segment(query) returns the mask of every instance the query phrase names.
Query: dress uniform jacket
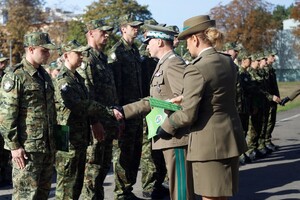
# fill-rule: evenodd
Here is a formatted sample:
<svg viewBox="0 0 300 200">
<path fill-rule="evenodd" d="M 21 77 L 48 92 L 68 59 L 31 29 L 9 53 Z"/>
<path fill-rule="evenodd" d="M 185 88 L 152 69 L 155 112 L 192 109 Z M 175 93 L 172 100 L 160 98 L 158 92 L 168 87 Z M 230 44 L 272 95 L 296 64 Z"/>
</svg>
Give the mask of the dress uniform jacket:
<svg viewBox="0 0 300 200">
<path fill-rule="evenodd" d="M 173 98 L 181 94 L 183 85 L 183 73 L 186 65 L 183 59 L 178 56 L 172 51 L 169 51 L 164 57 L 160 59 L 153 74 L 151 79 L 150 90 L 150 96 L 160 99 L 165 100 Z M 163 139 L 153 139 L 152 145 L 152 149 L 161 149 L 173 147 L 178 147 L 187 145 L 188 139 L 187 128 L 178 130 L 172 139 L 167 140 Z M 146 99 L 142 99 L 144 100 L 123 106 L 126 119 L 136 116 L 138 114 L 144 114 L 149 113 L 151 109 L 149 103 Z"/>
<path fill-rule="evenodd" d="M 178 128 L 191 125 L 188 150 L 188 160 L 193 161 L 203 161 L 229 158 L 238 156 L 246 150 L 246 145 L 244 136 L 242 133 L 242 128 L 235 104 L 235 95 L 236 73 L 233 63 L 230 57 L 219 53 L 213 48 L 209 48 L 204 51 L 195 59 L 191 63 L 186 69 L 184 75 L 184 85 L 183 100 L 182 104 L 183 110 L 177 111 L 164 121 L 161 127 L 170 134 L 174 134 Z"/>
<path fill-rule="evenodd" d="M 290 100 L 294 100 L 300 93 L 300 88 L 296 90 L 295 90 L 292 94 L 288 96 Z"/>
<path fill-rule="evenodd" d="M 13 71 L 7 72 L 3 78 L 2 83 L 1 90 L 0 127 L 8 150 L 13 150 L 22 147 L 28 152 L 53 153 L 55 149 L 53 133 L 56 122 L 56 115 L 54 101 L 54 89 L 51 78 L 41 65 L 38 70 L 31 65 L 26 59 L 23 59 L 21 63 L 16 66 Z"/>
</svg>

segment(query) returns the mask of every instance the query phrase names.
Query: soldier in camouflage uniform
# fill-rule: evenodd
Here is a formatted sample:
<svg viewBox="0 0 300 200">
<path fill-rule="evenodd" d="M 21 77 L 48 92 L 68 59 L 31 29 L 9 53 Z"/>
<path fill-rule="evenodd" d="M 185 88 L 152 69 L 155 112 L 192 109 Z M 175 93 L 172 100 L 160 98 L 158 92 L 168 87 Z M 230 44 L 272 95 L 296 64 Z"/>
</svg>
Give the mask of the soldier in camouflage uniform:
<svg viewBox="0 0 300 200">
<path fill-rule="evenodd" d="M 275 58 L 276 52 L 272 51 L 267 51 L 266 50 L 265 55 L 267 58 L 267 65 L 265 68 L 266 72 L 267 70 L 269 75 L 268 84 L 268 89 L 269 93 L 276 96 L 280 98 L 276 75 L 276 70 L 271 65 L 275 62 Z M 272 136 L 272 133 L 274 129 L 276 121 L 277 106 L 278 100 L 277 102 L 271 101 L 270 103 L 269 101 L 270 107 L 266 133 L 265 140 L 265 146 L 271 151 L 275 151 L 277 147 L 277 146 L 273 144 L 271 140 Z"/>
<path fill-rule="evenodd" d="M 103 106 L 95 101 L 89 100 L 87 90 L 84 84 L 84 80 L 76 70 L 81 65 L 82 59 L 82 52 L 88 50 L 89 47 L 80 46 L 80 44 L 75 40 L 63 45 L 62 50 L 66 52 L 63 55 L 64 61 L 64 65 L 59 73 L 55 82 L 55 98 L 57 113 L 57 121 L 59 125 L 69 126 L 69 148 L 67 152 L 58 150 L 56 154 L 56 166 L 57 176 L 56 199 L 79 199 L 83 183 L 86 157 L 86 151 L 90 137 L 90 117 L 112 117 L 112 111 Z M 100 142 L 104 136 L 102 135 L 95 135 Z"/>
<path fill-rule="evenodd" d="M 85 84 L 88 90 L 88 94 L 90 98 L 106 106 L 118 105 L 118 100 L 115 85 L 113 74 L 111 68 L 108 67 L 107 62 L 107 57 L 103 52 L 105 46 L 107 42 L 110 33 L 114 27 L 106 26 L 102 20 L 91 20 L 86 25 L 86 36 L 88 45 L 91 47 L 88 51 L 88 56 L 78 70 L 78 71 L 85 80 Z M 100 200 L 104 199 L 104 191 L 103 184 L 106 176 L 111 166 L 113 139 L 117 137 L 119 123 L 106 119 L 100 120 L 105 130 L 105 139 L 101 142 L 93 138 L 87 150 L 87 159 L 85 169 L 84 182 L 82 194 L 84 199 L 95 199 Z M 99 118 L 94 120 L 99 122 Z"/>
<path fill-rule="evenodd" d="M 144 23 L 135 20 L 133 15 L 125 15 L 120 18 L 120 28 L 122 36 L 120 40 L 111 48 L 108 58 L 108 62 L 113 71 L 116 84 L 117 93 L 120 105 L 124 105 L 130 103 L 135 102 L 143 96 L 142 91 L 141 58 L 138 49 L 134 44 L 134 40 L 137 36 L 140 26 Z M 122 133 L 114 144 L 113 166 L 115 175 L 115 190 L 114 188 L 115 199 L 138 199 L 132 192 L 134 183 L 135 184 L 140 161 L 142 145 L 143 129 L 143 124 L 142 117 L 139 118 L 125 121 L 126 126 Z"/>
<path fill-rule="evenodd" d="M 238 56 L 239 68 L 238 75 L 239 79 L 238 80 L 236 96 L 237 96 L 236 100 L 237 108 L 242 125 L 245 139 L 248 131 L 249 122 L 250 106 L 250 101 L 253 88 L 253 84 L 251 80 L 251 77 L 248 71 L 249 66 L 250 68 L 251 61 L 251 57 L 247 52 L 243 51 Z M 249 158 L 246 154 L 242 154 L 240 157 L 240 164 L 244 164 L 252 161 Z"/>
<path fill-rule="evenodd" d="M 4 140 L 1 134 L 0 136 L 0 186 L 8 184 L 11 180 L 11 167 L 9 163 L 10 152 L 8 150 L 4 149 Z M 7 66 L 8 58 L 0 56 L 0 84 L 5 73 L 5 70 Z"/>
<path fill-rule="evenodd" d="M 143 132 L 143 138 L 141 160 L 141 169 L 142 177 L 141 177 L 143 192 L 143 197 L 149 198 L 151 197 L 155 199 L 160 198 L 165 194 L 157 190 L 157 188 L 161 188 L 164 181 L 164 177 L 166 176 L 167 172 L 166 170 L 164 158 L 161 150 L 152 150 L 151 139 L 148 139 L 148 128 L 144 117 L 143 125 L 144 123 Z M 147 45 L 143 43 L 140 47 L 139 50 L 141 56 L 142 62 L 142 76 L 143 96 L 145 97 L 150 95 L 150 81 L 158 61 L 156 58 L 151 57 L 148 50 L 146 49 Z M 143 21 L 145 22 L 142 28 L 144 37 L 146 40 L 147 28 L 145 25 L 156 25 L 165 26 L 165 24 L 159 24 L 153 19 Z"/>
<path fill-rule="evenodd" d="M 263 157 L 264 156 L 272 151 L 268 148 L 266 146 L 266 140 L 268 129 L 269 119 L 270 117 L 271 105 L 279 103 L 281 100 L 275 93 L 271 86 L 274 83 L 271 83 L 269 66 L 268 68 L 267 63 L 267 59 L 266 55 L 263 54 L 265 53 L 260 53 L 258 58 L 260 61 L 258 72 L 258 74 L 262 80 L 262 86 L 260 89 L 264 95 L 263 101 L 261 103 L 264 105 L 263 108 L 262 131 L 261 132 L 258 143 L 259 143 L 258 149 L 259 155 L 260 153 Z M 280 92 L 276 92 L 277 94 Z M 273 115 L 272 118 L 274 117 Z"/>
<path fill-rule="evenodd" d="M 251 80 L 257 89 L 258 90 L 253 90 L 256 92 L 252 96 L 250 104 L 251 105 L 250 110 L 250 114 L 249 127 L 246 139 L 248 147 L 248 152 L 247 150 L 246 154 L 251 160 L 252 161 L 256 159 L 258 155 L 257 154 L 258 142 L 262 129 L 263 112 L 264 106 L 265 105 L 261 103 L 264 101 L 264 95 L 260 90 L 263 86 L 263 79 L 258 75 L 259 63 L 260 61 L 257 54 L 253 54 L 251 57 L 251 66 L 248 70 L 249 73 L 251 77 Z"/>
<path fill-rule="evenodd" d="M 0 129 L 5 141 L 5 148 L 11 151 L 13 166 L 13 199 L 20 199 L 25 200 L 34 199 L 39 200 L 48 199 L 48 195 L 51 187 L 51 181 L 53 170 L 55 147 L 53 134 L 56 123 L 56 118 L 54 100 L 54 88 L 50 77 L 41 65 L 46 63 L 50 55 L 49 50 L 56 48 L 51 42 L 47 33 L 38 32 L 34 32 L 24 36 L 25 56 L 21 62 L 15 66 L 11 72 L 7 72 L 3 78 L 1 86 L 1 99 L 2 103 L 0 106 Z"/>
</svg>

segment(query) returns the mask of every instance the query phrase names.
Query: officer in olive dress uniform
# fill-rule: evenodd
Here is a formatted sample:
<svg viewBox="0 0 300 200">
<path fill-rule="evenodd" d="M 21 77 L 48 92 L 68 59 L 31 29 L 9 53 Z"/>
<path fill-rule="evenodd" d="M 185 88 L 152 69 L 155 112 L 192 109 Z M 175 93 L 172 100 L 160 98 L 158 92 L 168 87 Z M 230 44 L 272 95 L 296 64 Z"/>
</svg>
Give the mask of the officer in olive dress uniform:
<svg viewBox="0 0 300 200">
<path fill-rule="evenodd" d="M 120 16 L 120 29 L 122 36 L 120 40 L 113 46 L 108 55 L 108 65 L 112 68 L 114 76 L 119 104 L 123 105 L 134 102 L 143 97 L 142 91 L 141 58 L 137 47 L 135 46 L 134 41 L 138 34 L 139 28 L 143 23 L 143 22 L 135 20 L 135 18 L 132 14 Z M 114 141 L 113 154 L 113 167 L 115 175 L 115 190 L 114 188 L 115 199 L 138 199 L 132 192 L 133 186 L 136 182 L 136 180 L 141 156 L 143 132 L 143 119 L 141 117 L 137 119 L 126 120 L 125 123 L 126 124 L 125 128 L 116 141 Z"/>
<path fill-rule="evenodd" d="M 161 150 L 152 150 L 152 144 L 151 139 L 148 139 L 148 129 L 147 124 L 145 118 L 143 120 L 144 125 L 143 130 L 143 141 L 141 159 L 141 171 L 142 177 L 141 177 L 143 192 L 143 197 L 147 198 L 160 199 L 164 196 L 170 192 L 166 189 L 161 185 L 164 181 L 164 177 L 166 176 L 167 172 L 165 165 L 165 161 Z M 150 83 L 152 75 L 156 67 L 158 60 L 157 58 L 152 58 L 149 52 L 147 48 L 146 50 L 147 44 L 142 44 L 139 48 L 140 53 L 142 61 L 142 79 L 143 97 L 150 96 Z M 153 19 L 148 20 L 144 20 L 144 24 L 141 28 L 145 39 L 147 36 L 147 25 L 154 25 L 165 26 L 165 24 L 159 24 Z"/>
<path fill-rule="evenodd" d="M 160 59 L 153 74 L 151 79 L 150 90 L 150 96 L 163 100 L 174 98 L 182 93 L 183 85 L 183 73 L 186 66 L 185 61 L 173 52 L 173 38 L 176 33 L 169 29 L 161 26 L 148 25 L 147 38 L 144 42 L 148 44 L 147 48 L 151 56 Z M 188 128 L 178 130 L 173 136 L 164 137 L 164 135 L 157 135 L 152 140 L 152 149 L 154 150 L 159 149 L 163 151 L 169 179 L 170 198 L 180 200 L 193 199 L 193 189 L 190 171 L 190 169 L 186 162 L 186 156 L 188 140 Z M 149 113 L 151 109 L 146 97 L 145 99 L 128 105 L 123 107 L 125 118 L 131 118 L 141 114 Z"/>
<path fill-rule="evenodd" d="M 2 103 L 0 106 L 0 131 L 4 138 L 5 144 L 5 148 L 11 151 L 13 166 L 13 199 L 34 199 L 47 200 L 50 191 L 53 169 L 55 149 L 54 136 L 54 130 L 56 123 L 56 116 L 54 100 L 54 89 L 51 78 L 41 65 L 46 63 L 50 55 L 49 50 L 57 48 L 51 42 L 48 34 L 41 32 L 32 32 L 24 36 L 25 56 L 22 61 L 13 68 L 13 70 L 6 73 L 2 80 L 0 93 Z"/>
</svg>

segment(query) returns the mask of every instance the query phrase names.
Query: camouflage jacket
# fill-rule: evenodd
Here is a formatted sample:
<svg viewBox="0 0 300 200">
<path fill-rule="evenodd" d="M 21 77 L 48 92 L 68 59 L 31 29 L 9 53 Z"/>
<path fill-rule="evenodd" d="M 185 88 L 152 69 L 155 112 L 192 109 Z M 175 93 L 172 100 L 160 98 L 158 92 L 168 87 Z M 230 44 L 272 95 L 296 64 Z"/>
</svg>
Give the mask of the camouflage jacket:
<svg viewBox="0 0 300 200">
<path fill-rule="evenodd" d="M 84 79 L 85 86 L 87 87 L 88 93 L 89 98 L 98 102 L 105 106 L 109 106 L 118 105 L 119 103 L 117 95 L 115 83 L 112 70 L 107 64 L 107 56 L 101 52 L 96 51 L 95 49 L 91 48 L 88 53 L 88 56 L 83 63 L 80 68 L 76 69 L 79 73 Z M 110 120 L 105 120 L 105 119 L 100 122 L 106 127 L 109 126 L 117 126 L 118 124 L 117 122 Z M 93 119 L 93 121 L 97 121 L 97 119 Z"/>
<path fill-rule="evenodd" d="M 143 97 L 142 90 L 142 80 L 141 70 L 142 72 L 141 65 L 142 61 L 138 50 L 135 45 L 129 46 L 127 42 L 121 37 L 120 41 L 115 44 L 110 51 L 108 58 L 108 63 L 110 67 L 111 67 L 113 71 L 116 84 L 117 93 L 120 105 L 123 105 L 134 102 L 138 100 Z"/>
<path fill-rule="evenodd" d="M 1 86 L 1 90 L 0 119 L 0 128 L 4 138 L 7 149 L 12 150 L 22 147 L 24 148 L 26 152 L 34 152 L 47 153 L 55 151 L 54 139 L 53 134 L 56 123 L 56 115 L 54 101 L 54 89 L 51 78 L 45 70 L 40 66 L 38 70 L 31 65 L 26 59 L 23 59 L 21 63 L 15 66 L 14 70 L 7 72 L 3 78 Z"/>
<path fill-rule="evenodd" d="M 267 89 L 270 94 L 275 95 L 279 97 L 280 97 L 277 81 L 276 75 L 276 71 L 272 66 L 271 64 L 270 64 L 266 66 L 265 69 L 268 73 L 268 82 Z"/>
<path fill-rule="evenodd" d="M 90 126 L 89 116 L 96 116 L 100 118 L 108 118 L 112 119 L 113 114 L 111 110 L 106 107 L 95 101 L 89 100 L 88 95 L 87 89 L 84 84 L 84 79 L 80 76 L 78 72 L 73 73 L 69 69 L 64 66 L 57 77 L 55 84 L 55 100 L 57 112 L 57 118 L 58 124 L 63 125 L 68 125 L 70 129 L 70 149 L 82 147 L 86 147 L 90 138 L 89 133 L 90 133 L 89 124 Z"/>
<path fill-rule="evenodd" d="M 251 100 L 254 87 L 254 85 L 251 79 L 251 77 L 248 71 L 242 67 L 240 65 L 239 69 L 238 74 L 237 94 L 236 92 L 237 98 L 236 102 L 237 104 L 237 109 L 239 113 L 248 114 L 249 114 L 250 110 Z"/>
</svg>

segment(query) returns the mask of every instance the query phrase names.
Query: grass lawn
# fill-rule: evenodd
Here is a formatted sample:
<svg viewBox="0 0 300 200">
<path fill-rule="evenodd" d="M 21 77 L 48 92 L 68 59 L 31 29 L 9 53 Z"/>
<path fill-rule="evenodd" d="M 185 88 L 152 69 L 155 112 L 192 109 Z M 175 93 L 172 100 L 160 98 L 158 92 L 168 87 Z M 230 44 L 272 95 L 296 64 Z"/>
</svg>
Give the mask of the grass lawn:
<svg viewBox="0 0 300 200">
<path fill-rule="evenodd" d="M 289 95 L 294 91 L 300 87 L 300 82 L 279 82 L 278 84 L 281 98 L 283 99 L 285 97 Z M 300 95 L 297 97 L 292 101 L 286 103 L 285 106 L 282 106 L 278 105 L 278 107 L 277 111 L 279 112 L 288 110 L 293 108 L 298 107 L 300 106 Z"/>
</svg>

